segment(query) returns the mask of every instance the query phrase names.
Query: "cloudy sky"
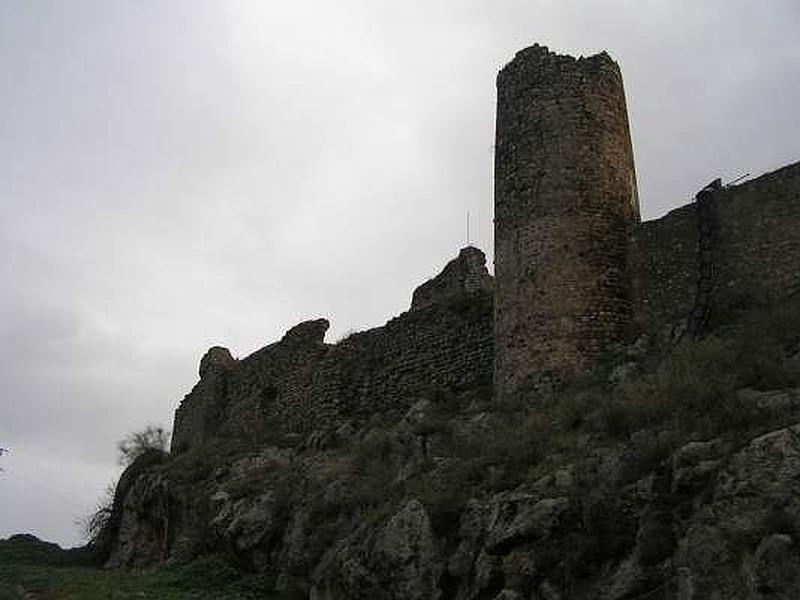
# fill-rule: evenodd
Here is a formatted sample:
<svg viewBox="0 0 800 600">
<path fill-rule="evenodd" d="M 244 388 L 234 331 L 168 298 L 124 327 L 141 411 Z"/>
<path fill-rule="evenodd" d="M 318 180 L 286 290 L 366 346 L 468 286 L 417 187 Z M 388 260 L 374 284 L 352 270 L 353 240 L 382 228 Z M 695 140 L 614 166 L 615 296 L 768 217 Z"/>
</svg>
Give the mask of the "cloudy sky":
<svg viewBox="0 0 800 600">
<path fill-rule="evenodd" d="M 800 159 L 800 4 L 795 0 L 580 0 L 335 0 L 1 0 L 0 17 L 0 446 L 14 450 L 0 460 L 0 537 L 24 530 L 69 546 L 80 541 L 74 518 L 88 512 L 116 474 L 115 441 L 150 422 L 171 425 L 172 412 L 196 379 L 197 364 L 207 346 L 220 343 L 241 357 L 279 337 L 290 326 L 309 317 L 328 316 L 333 340 L 350 330 L 377 326 L 408 307 L 412 288 L 437 272 L 465 242 L 465 213 L 472 212 L 473 240 L 491 256 L 494 76 L 516 50 L 537 41 L 561 52 L 589 55 L 606 48 L 621 64 L 626 82 L 644 217 L 652 219 L 687 201 L 694 191 L 718 175 L 728 180 L 747 172 L 758 174 Z"/>
</svg>

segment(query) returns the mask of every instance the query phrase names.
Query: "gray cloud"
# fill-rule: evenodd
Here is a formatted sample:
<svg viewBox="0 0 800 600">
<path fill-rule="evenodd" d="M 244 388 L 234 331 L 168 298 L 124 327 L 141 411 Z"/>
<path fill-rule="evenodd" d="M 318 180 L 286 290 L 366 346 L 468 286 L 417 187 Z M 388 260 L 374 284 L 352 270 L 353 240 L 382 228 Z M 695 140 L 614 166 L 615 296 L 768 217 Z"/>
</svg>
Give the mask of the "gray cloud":
<svg viewBox="0 0 800 600">
<path fill-rule="evenodd" d="M 0 5 L 0 272 L 5 285 L 0 302 L 0 376 L 0 445 L 13 445 L 15 453 L 0 459 L 9 472 L 0 475 L 0 536 L 25 529 L 64 543 L 77 542 L 72 515 L 89 508 L 115 471 L 114 441 L 150 421 L 165 423 L 196 377 L 196 363 L 206 347 L 221 342 L 241 357 L 272 340 L 301 319 L 324 314 L 333 320 L 331 338 L 351 329 L 378 325 L 407 307 L 412 289 L 442 266 L 464 244 L 464 212 L 472 212 L 473 241 L 491 253 L 494 76 L 516 50 L 537 41 L 563 52 L 590 54 L 607 48 L 622 66 L 626 82 L 644 213 L 649 219 L 681 204 L 710 179 L 773 169 L 800 157 L 798 6 L 794 0 L 755 3 L 738 0 L 685 1 L 465 0 L 427 3 L 350 0 L 335 3 L 178 0 L 172 2 L 7 0 Z"/>
</svg>

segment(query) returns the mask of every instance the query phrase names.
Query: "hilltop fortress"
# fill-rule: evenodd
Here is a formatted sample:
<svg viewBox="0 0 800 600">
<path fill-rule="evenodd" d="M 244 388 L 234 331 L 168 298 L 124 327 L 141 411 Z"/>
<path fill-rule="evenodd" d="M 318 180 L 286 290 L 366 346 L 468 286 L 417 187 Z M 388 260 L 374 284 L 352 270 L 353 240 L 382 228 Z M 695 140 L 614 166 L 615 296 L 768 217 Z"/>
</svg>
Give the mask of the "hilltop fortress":
<svg viewBox="0 0 800 600">
<path fill-rule="evenodd" d="M 669 344 L 686 334 L 695 335 L 712 323 L 715 311 L 777 301 L 800 293 L 800 162 L 736 186 L 712 185 L 690 203 L 657 220 L 642 223 L 622 78 L 618 66 L 606 53 L 576 60 L 536 45 L 521 51 L 498 75 L 495 177 L 495 278 L 489 275 L 482 251 L 467 247 L 438 275 L 414 291 L 410 309 L 381 327 L 354 334 L 334 345 L 323 342 L 328 323 L 324 318 L 299 324 L 274 343 L 239 361 L 221 346 L 210 349 L 200 362 L 200 380 L 176 412 L 172 451 L 178 454 L 212 437 L 238 437 L 260 442 L 272 435 L 322 436 L 364 421 L 383 411 L 404 411 L 418 399 L 439 394 L 480 393 L 504 400 L 520 395 L 532 398 L 592 371 L 609 356 L 638 340 Z"/>
</svg>

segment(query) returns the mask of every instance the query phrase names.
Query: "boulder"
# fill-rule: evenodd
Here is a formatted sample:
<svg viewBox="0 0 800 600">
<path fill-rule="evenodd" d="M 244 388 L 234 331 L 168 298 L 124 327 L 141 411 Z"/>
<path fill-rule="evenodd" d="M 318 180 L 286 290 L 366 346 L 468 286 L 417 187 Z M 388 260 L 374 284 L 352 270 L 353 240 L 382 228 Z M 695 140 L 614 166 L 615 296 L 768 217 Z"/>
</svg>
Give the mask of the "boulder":
<svg viewBox="0 0 800 600">
<path fill-rule="evenodd" d="M 799 549 L 790 536 L 785 534 L 773 534 L 763 539 L 758 546 L 754 557 L 756 589 L 764 599 L 785 600 L 800 598 L 800 558 Z"/>
<path fill-rule="evenodd" d="M 531 540 L 540 540 L 546 538 L 559 524 L 560 518 L 569 506 L 569 501 L 566 497 L 546 498 L 542 499 L 533 495 L 513 492 L 497 496 L 493 503 L 486 545 L 489 552 L 498 553 L 506 551 L 515 544 Z"/>
<path fill-rule="evenodd" d="M 337 600 L 341 598 L 387 600 L 427 600 L 435 596 L 438 580 L 443 570 L 438 554 L 429 516 L 421 502 L 411 499 L 380 527 L 362 525 L 328 551 L 315 572 L 313 579 L 314 597 L 324 600 Z"/>
</svg>

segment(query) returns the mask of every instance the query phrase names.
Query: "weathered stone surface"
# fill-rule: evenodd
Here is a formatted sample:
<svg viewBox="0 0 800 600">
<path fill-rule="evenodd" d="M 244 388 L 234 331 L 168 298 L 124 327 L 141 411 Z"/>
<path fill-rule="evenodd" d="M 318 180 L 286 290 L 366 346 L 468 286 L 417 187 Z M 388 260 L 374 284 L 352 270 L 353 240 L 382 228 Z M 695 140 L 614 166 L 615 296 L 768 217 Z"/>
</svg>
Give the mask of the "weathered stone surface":
<svg viewBox="0 0 800 600">
<path fill-rule="evenodd" d="M 430 520 L 422 504 L 415 500 L 411 500 L 396 514 L 391 518 L 377 539 L 374 551 L 373 566 L 393 574 L 390 584 L 396 598 L 416 599 L 429 598 L 435 586 L 435 576 L 439 568 L 436 563 L 436 545 L 433 535 Z"/>
<path fill-rule="evenodd" d="M 773 534 L 761 541 L 756 551 L 754 558 L 755 565 L 756 589 L 764 599 L 787 600 L 800 598 L 800 551 L 791 536 L 784 534 Z"/>
<path fill-rule="evenodd" d="M 477 558 L 482 548 L 482 540 L 489 511 L 488 507 L 472 498 L 467 504 L 460 517 L 459 535 L 460 543 L 449 559 L 447 566 L 448 572 L 456 577 L 466 578 Z"/>
<path fill-rule="evenodd" d="M 123 497 L 120 511 L 121 519 L 107 563 L 107 567 L 135 566 L 147 565 L 166 560 L 169 554 L 169 532 L 170 498 L 167 481 L 161 475 L 148 473 L 138 476 Z"/>
<path fill-rule="evenodd" d="M 229 498 L 217 496 L 219 503 L 217 513 L 210 524 L 220 537 L 238 551 L 244 551 L 251 550 L 269 537 L 279 532 L 283 523 L 279 514 L 280 506 L 279 499 L 273 491 L 269 490 L 256 496 L 250 496 L 233 501 Z"/>
<path fill-rule="evenodd" d="M 417 500 L 410 500 L 378 530 L 369 532 L 363 527 L 340 543 L 328 553 L 315 574 L 315 595 L 322 600 L 335 600 L 347 598 L 371 598 L 393 600 L 421 600 L 434 597 L 438 579 L 443 569 L 437 557 L 437 546 L 432 532 L 430 520 L 423 506 Z"/>
<path fill-rule="evenodd" d="M 761 411 L 778 412 L 797 409 L 800 405 L 800 389 L 787 389 L 763 391 L 755 390 L 749 388 L 738 391 L 738 397 L 746 402 L 751 403 Z"/>
<path fill-rule="evenodd" d="M 546 581 L 541 583 L 538 590 L 538 594 L 534 593 L 531 600 L 562 600 L 563 596 L 552 583 Z"/>
<path fill-rule="evenodd" d="M 499 593 L 495 596 L 493 600 L 524 600 L 522 595 L 518 592 L 514 590 L 504 589 Z"/>
<path fill-rule="evenodd" d="M 236 362 L 226 348 L 216 346 L 209 349 L 200 361 L 199 370 L 200 380 L 186 397 L 176 411 L 171 446 L 172 452 L 182 452 L 203 441 L 215 433 L 219 426 L 226 400 L 228 372 L 235 366 Z"/>
<path fill-rule="evenodd" d="M 559 518 L 569 506 L 569 499 L 562 497 L 541 499 L 535 496 L 525 494 L 511 493 L 501 495 L 494 500 L 492 511 L 488 528 L 489 532 L 486 542 L 487 549 L 491 552 L 498 552 L 521 542 L 546 538 L 559 523 Z"/>
<path fill-rule="evenodd" d="M 755 543 L 772 534 L 792 535 L 800 522 L 800 425 L 771 432 L 756 438 L 729 459 L 716 477 L 710 501 L 694 513 L 676 554 L 677 565 L 692 569 L 694 590 L 698 598 L 712 597 L 711 592 L 718 593 L 720 598 L 745 598 L 741 585 L 742 551 L 749 546 L 755 552 Z M 768 543 L 777 547 L 785 547 L 784 540 L 780 538 Z M 706 565 L 705 570 L 695 569 L 695 565 Z M 769 545 L 761 553 L 768 553 Z"/>
<path fill-rule="evenodd" d="M 622 562 L 615 571 L 608 584 L 604 587 L 602 595 L 602 600 L 620 600 L 627 598 L 636 597 L 636 592 L 640 590 L 647 579 L 644 569 L 635 556 L 631 556 Z"/>
<path fill-rule="evenodd" d="M 165 525 L 157 521 L 165 515 L 155 515 L 155 523 L 149 523 L 149 507 L 154 499 L 153 494 L 164 489 L 163 481 L 160 477 L 151 475 L 150 469 L 164 462 L 169 455 L 157 450 L 148 450 L 140 455 L 123 471 L 116 485 L 110 516 L 105 526 L 94 542 L 100 558 L 110 566 L 116 566 L 162 559 L 164 549 L 160 543 L 163 539 L 163 531 L 155 531 Z M 156 506 L 161 506 L 161 502 L 156 502 Z"/>
<path fill-rule="evenodd" d="M 495 392 L 499 398 L 507 397 L 529 379 L 556 381 L 591 368 L 611 344 L 623 341 L 630 315 L 627 240 L 639 219 L 637 187 L 622 78 L 617 64 L 605 53 L 580 59 L 554 54 L 545 47 L 535 45 L 521 51 L 498 73 L 495 169 Z"/>
<path fill-rule="evenodd" d="M 795 163 L 742 184 L 725 188 L 714 194 L 710 203 L 717 229 L 712 250 L 712 262 L 715 271 L 714 300 L 717 311 L 790 298 L 800 290 L 800 185 L 800 163 Z M 693 206 L 687 205 L 672 211 L 662 218 L 643 223 L 635 231 L 630 250 L 634 277 L 633 298 L 636 327 L 653 332 L 667 324 L 679 321 L 691 311 L 697 291 L 698 271 L 698 232 L 696 211 Z"/>
<path fill-rule="evenodd" d="M 235 362 L 235 361 L 227 348 L 215 346 L 208 350 L 201 360 L 199 367 L 199 376 L 202 378 L 211 372 L 219 372 L 229 369 Z"/>
<path fill-rule="evenodd" d="M 708 485 L 713 477 L 720 468 L 722 459 L 730 452 L 730 444 L 718 439 L 702 442 L 693 442 L 686 445 L 676 451 L 672 458 L 672 493 L 693 493 Z"/>
<path fill-rule="evenodd" d="M 286 432 L 303 436 L 317 430 L 317 440 L 328 440 L 341 425 L 383 410 L 396 410 L 440 391 L 474 389 L 490 385 L 492 377 L 492 303 L 491 278 L 486 271 L 484 254 L 474 248 L 466 248 L 441 276 L 422 286 L 414 309 L 388 322 L 385 326 L 353 334 L 336 344 L 324 344 L 328 321 L 321 318 L 296 325 L 281 340 L 231 364 L 224 349 L 212 349 L 204 360 L 204 375 L 176 412 L 172 450 L 182 452 L 212 437 L 234 437 L 262 444 L 276 443 Z"/>
<path fill-rule="evenodd" d="M 317 319 L 303 322 L 293 327 L 284 335 L 283 340 L 288 343 L 305 344 L 322 344 L 326 333 L 330 325 L 328 319 Z"/>
<path fill-rule="evenodd" d="M 413 294 L 411 309 L 416 310 L 430 306 L 465 299 L 475 294 L 491 292 L 493 288 L 493 280 L 486 267 L 486 258 L 484 253 L 477 248 L 470 246 L 461 250 L 457 258 L 449 262 L 439 275 L 418 287 Z"/>
</svg>

